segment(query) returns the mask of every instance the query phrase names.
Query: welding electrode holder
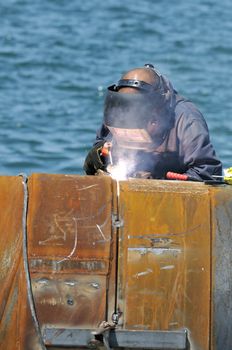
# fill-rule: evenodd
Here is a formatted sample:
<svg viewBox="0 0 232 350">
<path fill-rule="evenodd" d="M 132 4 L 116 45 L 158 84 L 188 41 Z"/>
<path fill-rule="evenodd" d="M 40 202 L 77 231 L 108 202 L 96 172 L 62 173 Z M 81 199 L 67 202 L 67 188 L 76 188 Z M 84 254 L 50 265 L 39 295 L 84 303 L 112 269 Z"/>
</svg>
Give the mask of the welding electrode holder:
<svg viewBox="0 0 232 350">
<path fill-rule="evenodd" d="M 188 181 L 202 182 L 204 181 L 190 176 L 186 174 L 182 174 L 169 171 L 169 172 L 166 173 L 166 179 L 171 180 Z"/>
<path fill-rule="evenodd" d="M 101 151 L 100 156 L 104 157 L 105 161 L 106 159 L 108 164 L 113 165 L 112 156 L 111 152 L 112 144 L 111 142 L 105 142 L 103 146 Z"/>
<path fill-rule="evenodd" d="M 169 172 L 171 171 L 167 172 L 166 177 L 166 179 L 170 180 L 174 180 L 187 181 L 189 180 L 189 176 L 185 174 L 181 174 L 173 172 Z"/>
<path fill-rule="evenodd" d="M 167 172 L 166 177 L 166 179 L 171 180 L 188 181 L 202 182 L 207 185 L 221 185 L 225 184 L 225 180 L 224 182 L 223 179 L 218 180 L 212 179 L 214 180 L 203 180 L 197 179 L 188 175 L 184 174 L 182 174 L 171 172 Z"/>
</svg>

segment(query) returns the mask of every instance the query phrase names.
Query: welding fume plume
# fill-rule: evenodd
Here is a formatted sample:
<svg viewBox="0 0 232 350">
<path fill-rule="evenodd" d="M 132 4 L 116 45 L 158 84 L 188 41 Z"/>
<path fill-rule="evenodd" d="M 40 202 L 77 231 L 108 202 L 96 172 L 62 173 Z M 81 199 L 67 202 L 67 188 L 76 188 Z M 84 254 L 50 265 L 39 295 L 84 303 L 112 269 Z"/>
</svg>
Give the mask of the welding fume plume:
<svg viewBox="0 0 232 350">
<path fill-rule="evenodd" d="M 116 180 L 123 180 L 127 179 L 127 168 L 126 163 L 125 161 L 121 161 L 117 164 L 113 164 L 112 153 L 112 143 L 110 142 L 106 142 L 103 146 L 102 150 L 101 151 L 101 156 L 102 156 L 108 159 L 109 164 L 108 164 L 106 173 Z"/>
</svg>

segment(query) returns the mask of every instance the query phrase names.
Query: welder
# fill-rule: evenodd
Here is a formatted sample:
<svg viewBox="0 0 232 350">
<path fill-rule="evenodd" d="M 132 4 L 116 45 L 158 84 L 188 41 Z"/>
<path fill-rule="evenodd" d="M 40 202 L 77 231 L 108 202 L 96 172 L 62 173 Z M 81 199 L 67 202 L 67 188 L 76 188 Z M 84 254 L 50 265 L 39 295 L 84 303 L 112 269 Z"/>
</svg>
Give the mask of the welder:
<svg viewBox="0 0 232 350">
<path fill-rule="evenodd" d="M 172 172 L 186 175 L 188 178 L 200 181 L 205 180 L 212 180 L 214 175 L 222 175 L 222 165 L 217 156 L 210 140 L 208 128 L 204 117 L 193 103 L 180 95 L 173 87 L 169 80 L 162 75 L 151 64 L 147 64 L 143 67 L 132 69 L 123 75 L 117 84 L 108 87 L 105 99 L 103 123 L 98 132 L 93 147 L 89 152 L 84 163 L 84 169 L 87 175 L 95 175 L 99 170 L 106 171 L 109 163 L 117 164 L 122 160 L 128 164 L 127 177 L 137 177 L 141 173 L 148 173 L 150 178 L 165 179 L 168 172 Z M 109 149 L 108 157 L 105 149 Z"/>
</svg>

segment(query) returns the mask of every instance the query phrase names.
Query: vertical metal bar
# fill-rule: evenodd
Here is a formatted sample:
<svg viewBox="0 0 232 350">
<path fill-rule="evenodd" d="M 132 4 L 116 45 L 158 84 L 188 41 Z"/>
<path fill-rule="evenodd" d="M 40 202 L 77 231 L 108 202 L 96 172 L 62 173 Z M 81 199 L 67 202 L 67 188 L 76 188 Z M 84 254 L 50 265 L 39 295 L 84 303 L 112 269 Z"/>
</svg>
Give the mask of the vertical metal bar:
<svg viewBox="0 0 232 350">
<path fill-rule="evenodd" d="M 114 313 L 112 317 L 113 322 L 116 324 L 118 323 L 118 263 L 119 243 L 119 239 L 120 219 L 119 207 L 120 195 L 120 187 L 119 180 L 116 180 L 116 205 L 116 250 L 115 269 L 115 296 L 114 309 Z"/>
<path fill-rule="evenodd" d="M 24 193 L 24 201 L 23 212 L 22 221 L 23 243 L 23 257 L 25 273 L 26 278 L 27 290 L 27 295 L 30 309 L 32 318 L 39 341 L 42 350 L 46 350 L 41 331 L 35 308 L 35 304 L 33 296 L 31 281 L 29 269 L 28 258 L 27 232 L 27 223 L 28 201 L 28 187 L 27 183 L 28 179 L 26 175 L 24 174 L 20 174 L 18 175 L 22 177 L 22 181 Z"/>
</svg>

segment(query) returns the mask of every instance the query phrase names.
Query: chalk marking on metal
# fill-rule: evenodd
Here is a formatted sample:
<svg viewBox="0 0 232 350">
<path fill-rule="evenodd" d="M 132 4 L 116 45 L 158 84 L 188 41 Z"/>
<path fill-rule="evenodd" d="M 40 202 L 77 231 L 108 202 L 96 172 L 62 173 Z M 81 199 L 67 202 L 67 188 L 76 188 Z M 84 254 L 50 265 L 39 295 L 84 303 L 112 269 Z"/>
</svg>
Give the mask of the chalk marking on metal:
<svg viewBox="0 0 232 350">
<path fill-rule="evenodd" d="M 156 237 L 159 238 L 165 237 L 174 236 L 188 235 L 192 233 L 204 225 L 203 223 L 202 223 L 186 231 L 183 231 L 175 233 L 168 232 L 166 233 L 159 233 L 155 232 L 148 234 L 141 235 L 143 234 L 137 235 L 128 235 L 128 238 L 132 239 L 133 238 L 139 239 L 156 238 Z"/>
<path fill-rule="evenodd" d="M 97 187 L 99 186 L 96 184 L 92 184 L 94 185 L 90 185 L 82 188 L 77 188 L 77 189 L 79 192 L 82 191 L 92 188 Z"/>
<path fill-rule="evenodd" d="M 58 264 L 66 260 L 69 260 L 73 255 L 76 250 L 77 244 L 77 223 L 75 218 L 73 218 L 73 219 L 75 223 L 75 236 L 74 245 L 72 250 L 68 256 L 59 261 L 57 261 L 57 265 Z"/>
<path fill-rule="evenodd" d="M 104 204 L 98 209 L 96 214 L 89 216 L 87 216 L 75 218 L 76 221 L 81 221 L 94 219 L 96 218 L 103 213 L 103 212 L 106 208 L 109 203 L 111 203 L 111 200 L 108 201 L 104 203 L 106 204 Z"/>
<path fill-rule="evenodd" d="M 148 270 L 144 271 L 134 274 L 133 277 L 138 278 L 142 276 L 145 276 L 153 272 L 153 270 L 151 269 L 146 269 Z"/>
<path fill-rule="evenodd" d="M 101 235 L 106 242 L 106 238 L 103 233 L 100 226 L 97 224 L 96 225 L 96 226 L 98 229 Z"/>
<path fill-rule="evenodd" d="M 176 267 L 173 265 L 166 265 L 168 266 L 164 266 L 159 269 L 161 270 L 168 270 L 173 269 Z"/>
<path fill-rule="evenodd" d="M 179 253 L 179 255 L 182 251 L 181 249 L 175 248 L 154 248 L 136 247 L 130 247 L 129 246 L 128 251 L 136 251 L 142 254 L 151 253 L 152 253 L 156 255 L 161 255 L 167 253 Z"/>
</svg>

